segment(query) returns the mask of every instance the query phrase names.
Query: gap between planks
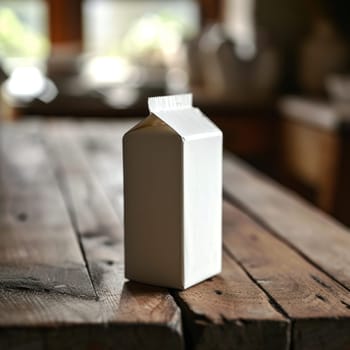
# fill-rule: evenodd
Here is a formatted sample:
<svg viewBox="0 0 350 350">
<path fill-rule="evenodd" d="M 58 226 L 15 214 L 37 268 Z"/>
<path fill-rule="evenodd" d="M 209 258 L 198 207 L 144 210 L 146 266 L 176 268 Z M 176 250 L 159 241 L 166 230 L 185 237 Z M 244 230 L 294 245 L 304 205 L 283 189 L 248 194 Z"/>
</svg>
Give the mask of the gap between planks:
<svg viewBox="0 0 350 350">
<path fill-rule="evenodd" d="M 336 283 L 345 289 L 350 292 L 350 288 L 345 284 L 344 284 L 333 275 L 317 263 L 311 258 L 307 255 L 298 249 L 298 247 L 296 246 L 287 239 L 279 235 L 278 231 L 274 230 L 270 225 L 252 210 L 241 202 L 240 200 L 234 197 L 231 193 L 224 191 L 224 197 L 227 201 L 246 213 L 250 218 L 256 222 L 262 227 L 269 231 L 274 237 L 286 245 L 304 259 L 310 264 L 326 275 Z"/>
<path fill-rule="evenodd" d="M 237 193 L 238 188 L 234 189 L 231 181 L 224 183 L 224 196 L 227 200 L 246 213 L 250 217 L 271 233 L 274 237 L 288 246 L 317 269 L 321 271 L 338 284 L 350 292 L 350 274 L 344 277 L 340 274 L 345 271 L 349 264 L 343 263 L 342 269 L 337 271 L 332 271 L 332 267 L 329 263 L 321 260 L 317 262 L 316 253 L 309 249 L 309 253 L 304 252 L 298 241 L 298 238 L 293 239 L 293 233 L 289 237 L 285 234 L 281 234 L 281 229 L 273 225 L 270 218 L 266 219 L 259 211 L 253 203 L 243 198 L 242 194 Z M 295 193 L 290 191 L 271 179 L 266 178 L 265 176 L 253 168 L 226 152 L 224 157 L 226 164 L 227 173 L 235 173 L 241 180 L 245 174 L 252 185 L 256 183 L 259 188 L 261 186 L 271 192 L 274 196 L 284 199 L 291 203 L 296 204 L 298 207 L 306 210 L 307 214 L 312 214 L 314 221 L 322 221 L 329 226 L 329 232 L 333 230 L 346 236 L 347 240 L 344 244 L 350 244 L 350 231 L 325 213 L 313 207 Z M 329 260 L 340 258 L 335 254 L 331 254 Z M 283 208 L 281 205 L 279 213 L 283 214 Z M 330 248 L 331 244 L 326 247 Z M 257 194 L 260 191 L 256 190 Z"/>
<path fill-rule="evenodd" d="M 65 198 L 73 216 L 77 233 L 80 237 L 82 249 L 90 270 L 92 280 L 101 308 L 101 318 L 103 322 L 111 324 L 122 324 L 137 325 L 147 327 L 149 325 L 160 329 L 164 328 L 163 335 L 160 339 L 168 339 L 168 344 L 173 346 L 180 341 L 181 332 L 180 328 L 181 322 L 178 308 L 173 300 L 167 293 L 166 289 L 138 284 L 133 282 L 125 282 L 123 271 L 123 247 L 122 226 L 108 199 L 95 175 L 92 171 L 81 146 L 80 134 L 77 129 L 78 125 L 71 123 L 54 123 L 43 126 L 47 144 L 51 149 L 51 153 L 61 173 L 62 189 L 65 193 Z"/>
<path fill-rule="evenodd" d="M 342 349 L 350 346 L 350 338 L 346 330 L 350 325 L 349 301 L 350 297 L 348 289 L 333 276 L 326 272 L 313 261 L 301 254 L 299 250 L 266 223 L 272 217 L 264 218 L 259 210 L 263 204 L 251 199 L 259 196 L 263 199 L 272 199 L 264 191 L 260 192 L 254 181 L 259 182 L 238 162 L 231 165 L 240 176 L 227 178 L 227 169 L 230 165 L 226 163 L 226 187 L 228 180 L 230 185 L 230 194 L 229 199 L 244 212 L 248 213 L 247 218 L 258 224 L 251 228 L 252 232 L 246 231 L 247 238 L 252 237 L 245 244 L 240 246 L 244 241 L 238 242 L 232 239 L 231 250 L 235 259 L 240 262 L 258 283 L 263 283 L 263 287 L 279 304 L 292 320 L 292 346 L 298 349 L 303 346 L 307 349 L 316 349 L 324 344 L 328 346 L 332 343 L 335 349 Z M 290 286 L 292 292 L 294 282 L 300 285 L 306 294 L 295 289 L 299 296 L 300 305 L 296 303 L 292 309 L 284 300 L 278 288 L 274 290 L 272 282 L 278 285 L 284 281 L 279 278 L 280 272 L 287 273 L 284 279 L 294 281 Z M 275 271 L 275 275 L 264 279 L 264 270 L 258 267 L 259 264 L 269 264 L 276 259 L 275 266 L 279 266 L 277 258 L 272 257 L 276 254 L 280 255 L 281 250 L 285 253 L 281 255 L 289 267 L 288 270 L 284 270 L 283 265 Z M 274 250 L 270 247 L 271 258 L 259 262 L 259 254 L 256 255 L 257 260 L 252 259 L 256 251 L 260 251 L 264 246 L 261 241 L 266 236 L 265 231 L 274 241 Z M 327 336 L 329 328 L 333 330 L 335 343 Z M 251 256 L 247 256 L 246 251 L 250 249 L 251 245 L 256 247 Z M 283 217 L 283 205 L 275 209 L 277 213 Z M 311 329 L 315 338 L 317 333 L 319 340 L 313 341 L 310 337 Z M 270 186 L 272 191 L 282 191 L 277 188 Z M 289 240 L 294 240 L 290 231 Z M 239 246 L 234 249 L 235 241 Z M 241 205 L 243 200 L 244 204 L 248 201 L 248 205 Z M 305 296 L 309 302 L 305 304 Z M 306 307 L 301 309 L 300 304 Z M 293 270 L 299 271 L 298 275 Z M 309 298 L 314 294 L 314 299 Z M 241 180 L 244 176 L 245 181 Z M 313 249 L 312 253 L 317 252 Z"/>
<path fill-rule="evenodd" d="M 85 250 L 83 245 L 82 240 L 81 234 L 79 234 L 79 229 L 72 205 L 68 197 L 68 189 L 64 180 L 61 168 L 59 165 L 57 157 L 50 143 L 47 138 L 43 137 L 43 134 L 46 134 L 47 129 L 42 128 L 41 133 L 42 137 L 42 141 L 45 147 L 46 152 L 49 156 L 51 166 L 59 188 L 65 203 L 71 222 L 73 228 L 78 242 L 80 250 L 85 263 L 86 268 L 93 288 L 95 296 L 95 300 L 98 301 L 99 299 L 93 280 L 91 271 L 90 266 L 87 259 Z"/>
<path fill-rule="evenodd" d="M 50 291 L 92 298 L 93 290 L 71 222 L 55 178 L 52 173 L 47 157 L 40 139 L 38 124 L 34 122 L 24 122 L 20 124 L 3 124 L 0 133 L 1 140 L 0 149 L 1 154 L 0 185 L 1 206 L 0 217 L 0 226 L 2 233 L 2 242 L 0 246 L 1 280 L 1 286 L 20 289 L 22 285 L 27 289 L 37 290 L 41 287 Z M 73 288 L 67 287 L 70 278 L 64 274 L 66 268 L 79 283 Z"/>
</svg>

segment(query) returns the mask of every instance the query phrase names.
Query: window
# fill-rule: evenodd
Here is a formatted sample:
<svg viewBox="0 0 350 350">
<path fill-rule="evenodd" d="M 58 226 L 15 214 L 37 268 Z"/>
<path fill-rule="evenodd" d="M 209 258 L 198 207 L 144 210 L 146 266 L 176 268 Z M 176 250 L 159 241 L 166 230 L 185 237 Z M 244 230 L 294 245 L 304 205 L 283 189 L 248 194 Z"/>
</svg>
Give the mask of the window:
<svg viewBox="0 0 350 350">
<path fill-rule="evenodd" d="M 86 52 L 101 55 L 112 55 L 137 58 L 145 54 L 154 58 L 158 55 L 165 59 L 170 54 L 179 46 L 182 39 L 193 35 L 199 30 L 199 15 L 198 6 L 196 0 L 161 1 L 157 0 L 145 1 L 140 0 L 136 1 L 86 0 L 83 6 L 84 48 Z"/>
<path fill-rule="evenodd" d="M 10 71 L 19 64 L 24 62 L 33 64 L 43 61 L 47 56 L 49 52 L 49 47 L 47 19 L 48 18 L 46 2 L 42 0 L 2 0 L 0 3 L 0 59 L 3 63 L 5 70 Z"/>
</svg>

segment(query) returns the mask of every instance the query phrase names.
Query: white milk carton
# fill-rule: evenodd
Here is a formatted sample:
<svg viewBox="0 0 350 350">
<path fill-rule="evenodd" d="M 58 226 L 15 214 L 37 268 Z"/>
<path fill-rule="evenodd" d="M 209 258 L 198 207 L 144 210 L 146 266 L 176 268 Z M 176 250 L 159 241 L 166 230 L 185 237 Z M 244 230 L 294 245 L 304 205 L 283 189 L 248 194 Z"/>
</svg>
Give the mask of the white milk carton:
<svg viewBox="0 0 350 350">
<path fill-rule="evenodd" d="M 181 289 L 189 287 L 221 272 L 222 248 L 222 133 L 199 109 L 192 106 L 192 94 L 149 98 L 150 115 L 126 133 L 123 139 L 124 186 L 125 204 L 125 274 L 127 279 L 150 284 Z"/>
</svg>

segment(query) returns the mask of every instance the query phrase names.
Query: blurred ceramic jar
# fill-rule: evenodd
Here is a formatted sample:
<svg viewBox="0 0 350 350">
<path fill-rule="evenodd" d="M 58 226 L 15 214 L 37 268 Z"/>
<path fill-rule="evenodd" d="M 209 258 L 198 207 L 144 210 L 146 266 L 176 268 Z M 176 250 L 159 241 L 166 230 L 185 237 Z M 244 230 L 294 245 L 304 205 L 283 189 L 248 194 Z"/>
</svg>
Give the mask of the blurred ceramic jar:
<svg viewBox="0 0 350 350">
<path fill-rule="evenodd" d="M 275 95 L 280 76 L 280 61 L 278 52 L 263 36 L 258 34 L 251 40 L 240 42 L 231 38 L 219 24 L 214 24 L 209 26 L 202 32 L 201 36 L 191 43 L 189 54 L 189 61 L 190 83 L 201 84 L 200 91 L 206 98 L 217 101 L 217 100 L 238 105 L 255 104 L 264 104 L 273 99 Z"/>
</svg>

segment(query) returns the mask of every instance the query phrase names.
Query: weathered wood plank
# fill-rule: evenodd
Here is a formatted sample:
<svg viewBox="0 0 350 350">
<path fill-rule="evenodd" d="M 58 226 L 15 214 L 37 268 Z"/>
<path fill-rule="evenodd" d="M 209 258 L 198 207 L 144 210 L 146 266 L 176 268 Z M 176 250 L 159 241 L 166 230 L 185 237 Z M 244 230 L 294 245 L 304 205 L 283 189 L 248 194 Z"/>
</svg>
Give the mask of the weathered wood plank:
<svg viewBox="0 0 350 350">
<path fill-rule="evenodd" d="M 109 325 L 113 338 L 119 344 L 125 341 L 125 348 L 139 348 L 146 345 L 152 348 L 178 349 L 182 347 L 180 311 L 175 302 L 166 289 L 158 288 L 125 281 L 123 267 L 123 228 L 117 215 L 105 194 L 98 179 L 92 172 L 79 140 L 79 127 L 70 124 L 58 123 L 47 129 L 46 138 L 52 157 L 55 161 L 62 188 L 64 192 L 79 235 L 99 302 L 102 321 Z M 132 341 L 126 342 L 125 337 L 128 333 Z M 124 328 L 124 332 L 118 331 L 119 327 Z M 99 134 L 102 139 L 104 134 Z"/>
<path fill-rule="evenodd" d="M 4 330 L 13 328 L 18 329 L 27 329 L 28 336 L 38 328 L 43 328 L 46 330 L 53 327 L 63 327 L 85 323 L 89 324 L 101 322 L 99 318 L 100 311 L 98 303 L 94 299 L 90 299 L 47 291 L 43 289 L 40 291 L 34 291 L 30 289 L 23 288 L 18 290 L 10 289 L 4 289 L 0 290 L 0 329 Z"/>
<path fill-rule="evenodd" d="M 35 126 L 33 123 L 20 126 L 3 125 L 0 131 L 0 164 L 0 230 L 1 234 L 0 247 L 0 288 L 11 288 L 16 289 L 23 288 L 34 290 L 40 289 L 45 286 L 46 290 L 88 297 L 94 297 L 94 293 L 79 246 L 78 242 L 56 182 Z"/>
<path fill-rule="evenodd" d="M 168 337 L 163 336 L 168 330 L 168 328 L 164 330 L 162 326 L 150 325 L 126 325 L 99 327 L 93 325 L 86 324 L 75 327 L 69 327 L 61 329 L 51 329 L 47 335 L 47 348 L 51 350 L 66 350 L 77 349 L 96 350 L 94 349 L 102 350 L 119 349 L 123 350 L 132 349 L 160 349 L 158 350 L 179 348 L 178 338 L 168 333 Z"/>
<path fill-rule="evenodd" d="M 139 121 L 138 119 L 132 119 L 116 122 L 118 123 L 85 123 L 82 127 L 83 132 L 80 133 L 81 139 L 81 145 L 83 146 L 84 152 L 94 173 L 99 178 L 100 183 L 111 202 L 119 217 L 123 220 L 123 184 L 122 159 L 122 138 L 125 133 Z M 99 137 L 102 133 L 103 137 Z"/>
<path fill-rule="evenodd" d="M 64 262 L 74 264 L 84 264 L 77 240 L 71 225 L 70 220 L 56 182 L 40 140 L 40 136 L 37 131 L 35 125 L 31 123 L 18 126 L 2 125 L 0 142 L 1 162 L 0 194 L 1 200 L 0 224 L 9 230 L 1 230 L 9 236 L 7 240 L 3 240 L 1 262 L 24 263 L 38 261 L 42 263 Z M 26 237 L 22 234 L 18 234 L 18 238 L 23 240 L 23 244 L 15 247 L 20 249 L 10 249 L 9 242 L 12 236 L 17 235 L 17 231 L 22 232 L 26 230 L 28 238 L 38 237 L 42 241 L 46 243 L 45 239 L 55 240 L 56 245 L 49 245 L 47 249 L 55 248 L 56 252 L 44 249 L 39 249 L 33 244 L 27 246 L 25 241 Z M 60 230 L 60 234 L 55 234 L 53 230 Z M 48 233 L 44 230 L 40 232 L 39 228 L 48 229 Z M 65 260 L 62 259 L 61 253 L 65 253 Z M 41 237 L 35 236 L 41 233 Z M 39 201 L 41 205 L 36 205 Z"/>
<path fill-rule="evenodd" d="M 236 349 L 289 349 L 290 339 L 290 323 L 273 305 L 273 301 L 260 289 L 256 285 L 227 253 L 224 253 L 223 262 L 223 270 L 221 274 L 187 290 L 175 293 L 184 314 L 184 320 L 187 331 L 188 346 L 192 349 L 225 349 L 229 348 Z"/>
<path fill-rule="evenodd" d="M 273 302 L 257 287 L 234 261 L 226 254 L 224 258 L 224 269 L 223 274 L 196 286 L 184 292 L 172 292 L 181 307 L 184 314 L 186 336 L 189 347 L 199 349 L 223 349 L 227 348 L 252 349 L 259 349 L 262 345 L 271 349 L 288 349 L 289 339 L 289 321 L 272 306 Z M 110 123 L 107 127 L 102 124 L 93 125 L 89 124 L 81 134 L 82 145 L 92 170 L 99 179 L 99 183 L 115 204 L 116 211 L 121 214 L 120 205 L 117 203 L 122 203 L 122 178 L 115 174 L 121 171 L 121 138 L 123 133 L 131 127 L 130 123 L 123 123 L 114 124 Z M 104 170 L 111 166 L 114 162 L 114 168 L 108 168 L 112 171 L 113 177 L 107 177 Z"/>
<path fill-rule="evenodd" d="M 0 349 L 18 349 L 22 348 L 35 349 L 45 348 L 46 341 L 40 328 L 47 328 L 77 324 L 84 322 L 93 322 L 98 318 L 99 310 L 95 301 L 95 295 L 78 242 L 62 197 L 43 146 L 35 123 L 25 123 L 21 124 L 3 125 L 0 131 L 0 285 Z"/>
<path fill-rule="evenodd" d="M 224 164 L 224 190 L 231 200 L 253 216 L 266 227 L 286 242 L 294 247 L 303 255 L 345 286 L 350 290 L 350 256 L 349 252 L 350 246 L 350 234 L 349 230 L 319 210 L 313 207 L 272 181 L 265 178 L 240 162 L 235 158 L 226 153 Z"/>
<path fill-rule="evenodd" d="M 9 328 L 3 329 L 5 328 L 0 328 L 0 349 L 21 350 L 44 350 L 43 338 L 41 333 L 39 329 L 33 331 L 29 333 L 27 329 Z"/>
<path fill-rule="evenodd" d="M 350 335 L 349 331 L 350 323 L 350 292 L 301 257 L 296 251 L 289 247 L 247 216 L 233 206 L 225 203 L 224 208 L 224 244 L 226 251 L 230 253 L 259 285 L 268 293 L 293 321 L 293 345 L 295 349 L 344 349 L 350 347 Z M 332 328 L 332 333 L 328 332 Z"/>
</svg>

